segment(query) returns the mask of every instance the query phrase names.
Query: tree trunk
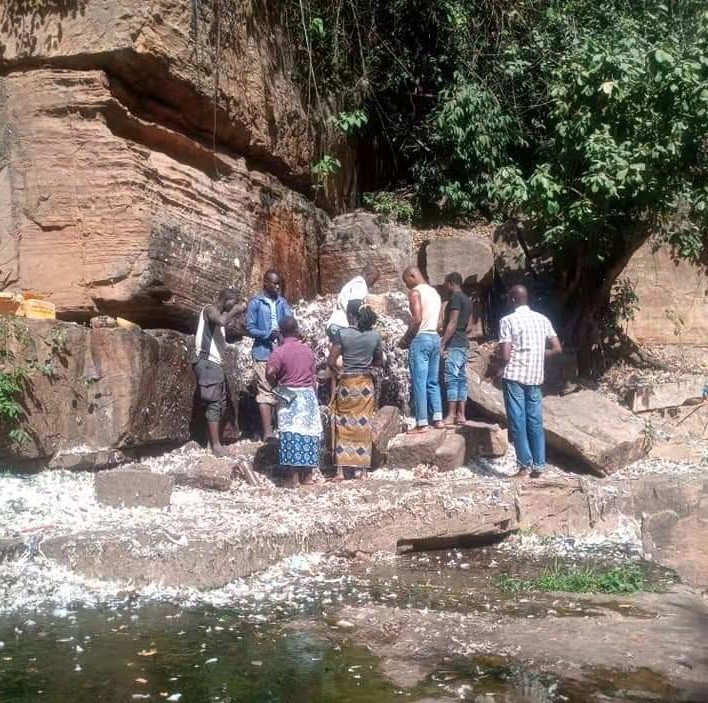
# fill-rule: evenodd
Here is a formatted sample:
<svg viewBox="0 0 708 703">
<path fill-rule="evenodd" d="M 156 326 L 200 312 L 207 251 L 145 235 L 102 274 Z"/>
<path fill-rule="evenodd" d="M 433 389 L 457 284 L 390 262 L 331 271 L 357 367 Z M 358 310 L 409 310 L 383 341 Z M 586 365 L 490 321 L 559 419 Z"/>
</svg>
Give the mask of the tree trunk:
<svg viewBox="0 0 708 703">
<path fill-rule="evenodd" d="M 562 335 L 565 345 L 577 349 L 580 375 L 596 379 L 607 370 L 609 361 L 606 357 L 606 348 L 604 336 L 612 290 L 615 283 L 635 253 L 650 235 L 651 229 L 643 223 L 626 229 L 633 234 L 622 238 L 623 245 L 606 266 L 588 265 L 584 256 L 577 256 L 572 270 L 563 272 L 561 286 L 558 292 L 561 308 L 561 316 L 564 321 Z M 643 354 L 633 342 L 629 350 L 644 363 L 653 366 L 660 366 L 660 362 L 653 361 L 650 355 Z M 632 342 L 618 328 L 615 335 L 620 343 Z"/>
</svg>

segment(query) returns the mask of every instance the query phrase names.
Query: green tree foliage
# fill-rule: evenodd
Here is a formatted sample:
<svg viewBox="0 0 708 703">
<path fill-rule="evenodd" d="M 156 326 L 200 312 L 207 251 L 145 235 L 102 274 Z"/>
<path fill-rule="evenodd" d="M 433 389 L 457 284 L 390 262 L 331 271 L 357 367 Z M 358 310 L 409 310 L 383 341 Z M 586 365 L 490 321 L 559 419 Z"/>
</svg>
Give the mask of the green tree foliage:
<svg viewBox="0 0 708 703">
<path fill-rule="evenodd" d="M 708 218 L 708 6 L 701 0 L 432 0 L 298 0 L 290 6 L 315 27 L 307 44 L 296 31 L 294 39 L 303 52 L 303 80 L 316 84 L 320 101 L 336 101 L 350 114 L 360 111 L 368 117 L 358 130 L 362 142 L 375 153 L 375 169 L 367 163 L 363 189 L 412 192 L 415 211 L 424 218 L 451 219 L 478 214 L 499 218 L 514 216 L 524 224 L 539 253 L 552 255 L 559 287 L 574 282 L 562 299 L 577 308 L 589 307 L 597 318 L 626 259 L 652 234 L 662 233 L 674 246 L 677 255 L 697 260 L 705 255 Z"/>
</svg>

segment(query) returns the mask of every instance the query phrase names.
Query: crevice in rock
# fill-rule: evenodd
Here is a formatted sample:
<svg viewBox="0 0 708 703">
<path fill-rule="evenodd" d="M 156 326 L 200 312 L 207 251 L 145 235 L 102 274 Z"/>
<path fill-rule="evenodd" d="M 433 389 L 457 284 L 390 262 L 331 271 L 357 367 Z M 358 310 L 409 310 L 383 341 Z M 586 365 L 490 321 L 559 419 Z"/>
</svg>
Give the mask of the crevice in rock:
<svg viewBox="0 0 708 703">
<path fill-rule="evenodd" d="M 42 69 L 56 69 L 76 71 L 101 70 L 107 75 L 113 95 L 137 118 L 156 123 L 175 134 L 181 134 L 182 139 L 199 144 L 199 149 L 212 153 L 205 145 L 214 141 L 214 112 L 213 97 L 199 94 L 189 83 L 172 75 L 166 62 L 152 55 L 139 53 L 131 49 L 121 49 L 116 51 L 48 58 L 25 57 L 10 61 L 0 62 L 0 76 Z M 254 143 L 248 126 L 231 116 L 223 109 L 216 107 L 216 146 L 226 155 L 245 160 L 247 168 L 273 176 L 287 187 L 311 199 L 309 175 L 296 173 L 285 161 L 269 152 L 266 146 Z M 207 172 L 215 172 L 214 165 Z"/>
<path fill-rule="evenodd" d="M 459 548 L 480 548 L 494 545 L 503 541 L 518 530 L 508 528 L 509 519 L 499 525 L 501 531 L 492 531 L 480 533 L 468 533 L 440 536 L 436 535 L 420 538 L 402 538 L 397 541 L 397 552 L 401 554 L 416 553 L 414 552 L 445 550 Z"/>
</svg>

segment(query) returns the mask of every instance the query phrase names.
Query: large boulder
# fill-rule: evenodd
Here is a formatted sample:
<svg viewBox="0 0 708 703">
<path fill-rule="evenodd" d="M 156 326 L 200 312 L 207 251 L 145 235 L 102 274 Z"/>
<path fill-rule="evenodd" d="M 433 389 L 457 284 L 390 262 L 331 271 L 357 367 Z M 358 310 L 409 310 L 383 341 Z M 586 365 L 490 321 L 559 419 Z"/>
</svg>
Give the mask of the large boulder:
<svg viewBox="0 0 708 703">
<path fill-rule="evenodd" d="M 543 403 L 546 438 L 549 449 L 564 458 L 574 470 L 588 470 L 597 475 L 606 476 L 645 456 L 648 450 L 648 446 L 644 423 L 631 412 L 601 394 L 588 390 L 584 390 L 564 396 L 547 396 Z M 476 408 L 487 416 L 506 423 L 506 417 L 502 393 L 490 383 L 484 382 L 473 370 L 468 375 L 470 400 Z"/>
<path fill-rule="evenodd" d="M 196 312 L 216 298 L 221 287 L 234 286 L 244 292 L 259 288 L 264 271 L 274 265 L 283 270 L 287 295 L 292 298 L 313 293 L 317 285 L 317 245 L 326 216 L 304 197 L 284 186 L 275 176 L 252 169 L 251 164 L 184 131 L 162 116 L 144 115 L 122 85 L 100 70 L 85 71 L 44 68 L 0 77 L 0 122 L 6 126 L 0 137 L 0 149 L 6 155 L 0 185 L 0 253 L 4 284 L 49 295 L 60 318 L 82 321 L 99 312 L 128 318 L 145 326 L 162 326 L 192 331 Z"/>
<path fill-rule="evenodd" d="M 8 426 L 0 434 L 0 457 L 18 462 L 33 460 L 59 468 L 85 468 L 114 464 L 146 448 L 161 449 L 187 442 L 201 414 L 195 409 L 195 381 L 192 369 L 193 338 L 177 332 L 161 330 L 92 329 L 70 323 L 1 318 L 13 330 L 10 348 L 16 357 L 16 365 L 31 371 L 22 400 L 26 412 L 19 425 L 28 435 L 20 444 L 12 444 L 7 436 Z M 228 355 L 226 366 L 233 400 L 237 399 L 239 376 L 233 356 Z"/>
<path fill-rule="evenodd" d="M 441 286 L 444 282 L 446 275 L 454 271 L 460 273 L 465 284 L 469 286 L 488 286 L 492 284 L 494 268 L 494 255 L 489 238 L 470 233 L 463 236 L 439 238 L 430 241 L 425 250 L 426 271 L 430 284 L 434 286 Z"/>
<path fill-rule="evenodd" d="M 365 264 L 370 263 L 377 265 L 382 274 L 373 291 L 377 293 L 405 290 L 401 275 L 406 267 L 414 263 L 413 254 L 413 237 L 410 228 L 389 223 L 381 217 L 368 212 L 358 211 L 337 217 L 332 221 L 320 250 L 320 271 L 321 289 L 323 293 L 338 293 L 344 283 L 360 273 Z"/>
<path fill-rule="evenodd" d="M 621 275 L 621 279 L 627 279 L 633 287 L 638 299 L 638 307 L 628 325 L 628 335 L 641 344 L 671 345 L 676 344 L 690 344 L 706 346 L 708 338 L 708 269 L 704 266 L 695 265 L 675 257 L 670 248 L 666 246 L 656 249 L 649 241 L 636 252 Z"/>
</svg>

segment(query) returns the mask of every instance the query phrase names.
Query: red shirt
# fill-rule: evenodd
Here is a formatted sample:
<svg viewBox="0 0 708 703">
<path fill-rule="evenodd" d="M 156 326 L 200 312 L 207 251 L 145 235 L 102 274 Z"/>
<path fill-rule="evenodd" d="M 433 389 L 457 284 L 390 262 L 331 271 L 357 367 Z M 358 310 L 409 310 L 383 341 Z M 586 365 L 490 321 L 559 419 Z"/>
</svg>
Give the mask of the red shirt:
<svg viewBox="0 0 708 703">
<path fill-rule="evenodd" d="M 293 337 L 285 337 L 281 345 L 277 346 L 272 353 L 267 363 L 267 372 L 274 375 L 278 385 L 294 388 L 316 387 L 316 364 L 315 355 L 308 345 Z"/>
</svg>

